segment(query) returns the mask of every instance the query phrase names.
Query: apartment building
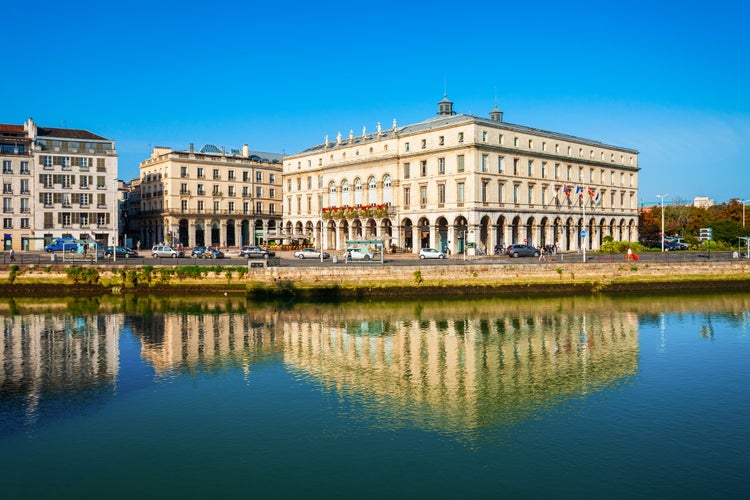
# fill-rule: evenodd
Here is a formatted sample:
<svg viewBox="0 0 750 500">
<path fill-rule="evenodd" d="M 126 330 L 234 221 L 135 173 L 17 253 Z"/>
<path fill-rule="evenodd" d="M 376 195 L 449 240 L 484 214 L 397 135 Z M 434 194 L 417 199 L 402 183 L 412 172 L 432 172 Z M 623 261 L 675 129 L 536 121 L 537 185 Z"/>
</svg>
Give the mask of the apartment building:
<svg viewBox="0 0 750 500">
<path fill-rule="evenodd" d="M 32 171 L 33 160 L 32 149 L 32 141 L 26 133 L 23 125 L 4 125 L 0 126 L 0 161 L 2 162 L 3 232 L 2 250 L 8 251 L 12 249 L 16 251 L 29 248 L 32 231 L 34 212 L 32 211 L 33 201 L 32 191 L 34 179 Z"/>
<path fill-rule="evenodd" d="M 118 160 L 114 142 L 85 130 L 41 127 L 30 118 L 22 125 L 0 125 L 0 148 L 3 164 L 3 204 L 4 248 L 20 250 L 40 250 L 53 239 L 59 237 L 71 237 L 96 240 L 104 244 L 111 244 L 117 240 L 117 218 L 118 208 L 116 200 Z"/>
<path fill-rule="evenodd" d="M 416 252 L 426 246 L 458 253 L 478 254 L 511 244 L 557 245 L 560 250 L 598 249 L 606 235 L 618 240 L 637 241 L 638 151 L 591 140 L 504 122 L 502 112 L 495 106 L 487 118 L 454 113 L 452 102 L 445 97 L 438 104 L 438 116 L 400 128 L 395 121 L 387 130 L 378 123 L 375 132 L 349 133 L 348 137 L 338 136 L 283 159 L 284 208 L 284 231 L 292 238 L 318 243 L 322 237 L 324 249 L 342 249 L 349 240 L 382 240 L 388 248 Z"/>
<path fill-rule="evenodd" d="M 190 247 L 198 245 L 233 247 L 251 244 L 266 244 L 279 238 L 281 218 L 281 154 L 253 152 L 245 145 L 240 149 L 227 151 L 214 145 L 206 145 L 196 152 L 192 143 L 187 151 L 175 151 L 167 147 L 154 147 L 150 158 L 140 163 L 139 197 L 140 203 L 137 226 L 142 249 L 160 242 L 178 243 Z M 135 202 L 131 195 L 130 204 Z"/>
</svg>

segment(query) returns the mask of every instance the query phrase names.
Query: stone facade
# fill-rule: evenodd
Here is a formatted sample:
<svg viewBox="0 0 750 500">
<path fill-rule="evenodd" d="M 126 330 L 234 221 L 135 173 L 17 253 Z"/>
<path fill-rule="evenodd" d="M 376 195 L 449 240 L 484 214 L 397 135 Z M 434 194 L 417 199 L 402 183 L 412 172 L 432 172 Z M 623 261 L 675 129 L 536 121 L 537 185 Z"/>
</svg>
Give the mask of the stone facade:
<svg viewBox="0 0 750 500">
<path fill-rule="evenodd" d="M 117 190 L 118 158 L 113 141 L 84 130 L 42 127 L 29 118 L 23 125 L 2 125 L 3 163 L 4 207 L 5 246 L 19 250 L 40 250 L 55 237 L 72 237 L 82 239 L 93 239 L 104 245 L 113 244 L 117 238 L 118 209 Z"/>
<path fill-rule="evenodd" d="M 321 245 L 328 250 L 342 249 L 349 240 L 382 240 L 388 250 L 403 250 L 416 253 L 421 247 L 434 247 L 455 253 L 482 254 L 513 243 L 527 243 L 539 246 L 557 244 L 559 250 L 599 249 L 604 237 L 637 242 L 638 151 L 589 140 L 503 122 L 503 113 L 495 107 L 489 119 L 453 113 L 453 103 L 446 98 L 438 103 L 438 116 L 412 125 L 384 129 L 378 124 L 375 133 L 341 135 L 283 159 L 284 203 L 284 232 L 291 239 Z"/>
<path fill-rule="evenodd" d="M 189 247 L 200 245 L 223 247 L 235 247 L 252 244 L 265 244 L 279 237 L 281 218 L 281 155 L 251 152 L 245 144 L 242 149 L 229 152 L 209 144 L 196 152 L 191 144 L 188 151 L 174 151 L 170 148 L 155 147 L 150 158 L 140 163 L 140 179 L 131 183 L 139 192 L 130 198 L 132 218 L 138 220 L 131 223 L 143 249 L 160 242 L 178 243 Z M 131 207 L 139 199 L 137 211 Z"/>
</svg>

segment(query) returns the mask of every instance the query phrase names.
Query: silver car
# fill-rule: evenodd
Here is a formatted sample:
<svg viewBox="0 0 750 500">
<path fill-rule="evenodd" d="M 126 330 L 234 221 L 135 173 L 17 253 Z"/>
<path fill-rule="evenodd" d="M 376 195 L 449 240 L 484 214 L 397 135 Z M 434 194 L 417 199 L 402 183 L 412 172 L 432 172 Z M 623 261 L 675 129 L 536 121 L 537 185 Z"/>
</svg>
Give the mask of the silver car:
<svg viewBox="0 0 750 500">
<path fill-rule="evenodd" d="M 184 252 L 173 247 L 168 245 L 157 245 L 152 248 L 151 253 L 153 257 L 165 257 L 176 258 L 184 256 Z"/>
<path fill-rule="evenodd" d="M 360 260 L 369 261 L 374 258 L 374 254 L 365 250 L 351 248 L 353 249 L 347 249 L 344 254 L 344 259 L 349 261 L 356 260 Z"/>
</svg>

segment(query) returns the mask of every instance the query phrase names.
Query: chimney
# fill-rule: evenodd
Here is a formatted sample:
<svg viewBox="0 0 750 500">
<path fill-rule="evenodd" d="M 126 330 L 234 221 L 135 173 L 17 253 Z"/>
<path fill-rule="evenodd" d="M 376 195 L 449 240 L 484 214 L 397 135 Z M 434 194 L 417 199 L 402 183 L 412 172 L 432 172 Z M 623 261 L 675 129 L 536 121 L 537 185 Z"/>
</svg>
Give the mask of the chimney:
<svg viewBox="0 0 750 500">
<path fill-rule="evenodd" d="M 249 148 L 248 144 L 244 144 L 242 148 L 242 153 L 243 157 L 249 157 Z"/>
<path fill-rule="evenodd" d="M 189 153 L 192 154 L 194 153 L 194 143 L 190 143 L 189 146 Z"/>
</svg>

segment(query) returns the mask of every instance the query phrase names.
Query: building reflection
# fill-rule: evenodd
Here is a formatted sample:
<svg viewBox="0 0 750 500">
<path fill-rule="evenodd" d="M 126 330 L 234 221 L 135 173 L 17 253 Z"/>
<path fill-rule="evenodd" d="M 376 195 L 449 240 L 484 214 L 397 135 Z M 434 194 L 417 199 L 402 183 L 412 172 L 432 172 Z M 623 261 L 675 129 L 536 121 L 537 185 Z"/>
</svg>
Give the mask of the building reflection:
<svg viewBox="0 0 750 500">
<path fill-rule="evenodd" d="M 300 306 L 286 311 L 250 307 L 243 313 L 164 314 L 143 318 L 131 318 L 131 329 L 141 337 L 143 356 L 161 377 L 177 373 L 241 368 L 249 373 L 252 364 L 280 358 L 291 370 L 336 393 L 373 406 L 370 418 L 381 417 L 390 424 L 406 419 L 422 427 L 436 427 L 444 431 L 459 431 L 512 421 L 553 403 L 613 385 L 636 373 L 638 364 L 638 318 L 634 313 L 601 310 L 596 302 L 586 306 L 566 301 L 518 303 L 520 302 L 475 301 L 420 304 L 361 304 Z"/>
<path fill-rule="evenodd" d="M 339 393 L 349 394 L 366 404 L 376 401 L 378 414 L 386 425 L 401 422 L 442 431 L 463 433 L 479 427 L 514 422 L 559 401 L 611 386 L 635 374 L 638 366 L 638 323 L 636 315 L 629 313 L 596 313 L 566 314 L 542 310 L 504 311 L 495 304 L 483 311 L 473 303 L 462 310 L 454 306 L 446 310 L 421 311 L 417 319 L 319 321 L 301 318 L 283 323 L 284 359 L 287 364 Z"/>
<path fill-rule="evenodd" d="M 118 334 L 122 327 L 123 317 L 116 315 L 99 316 L 45 315 L 19 315 L 2 318 L 3 338 L 0 344 L 0 358 L 3 362 L 0 372 L 0 402 L 3 402 L 4 411 L 22 413 L 27 422 L 37 417 L 43 398 L 69 397 L 74 396 L 92 398 L 103 390 L 109 390 L 115 386 L 118 377 L 119 359 Z"/>
</svg>

